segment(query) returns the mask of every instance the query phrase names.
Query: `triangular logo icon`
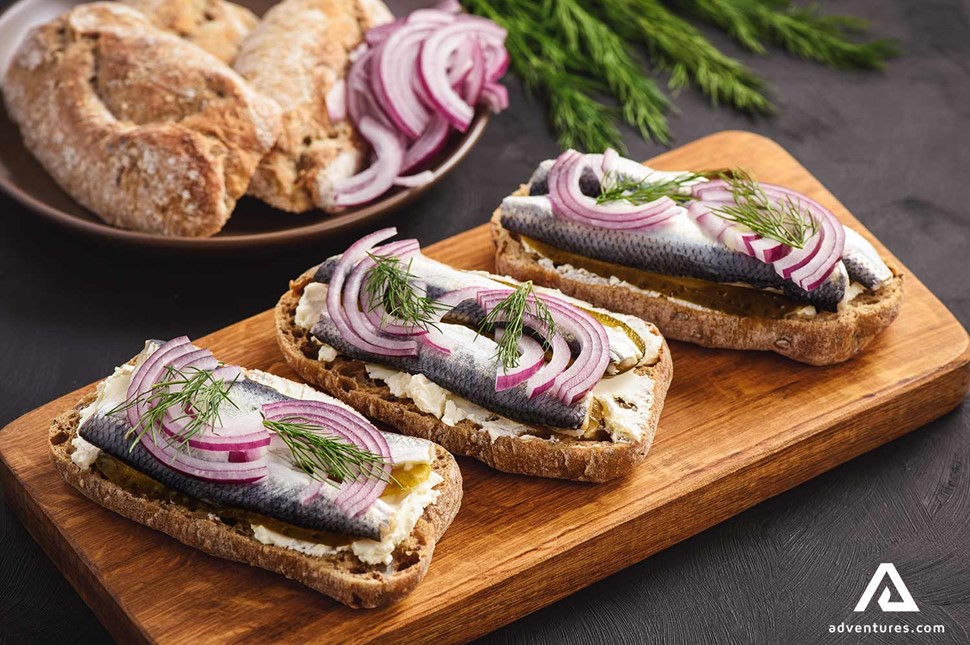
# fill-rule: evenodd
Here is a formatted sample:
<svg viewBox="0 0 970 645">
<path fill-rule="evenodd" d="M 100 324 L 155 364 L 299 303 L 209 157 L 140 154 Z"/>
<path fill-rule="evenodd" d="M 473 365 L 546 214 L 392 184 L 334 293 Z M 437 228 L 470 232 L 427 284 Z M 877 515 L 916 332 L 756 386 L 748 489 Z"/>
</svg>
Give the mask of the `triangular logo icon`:
<svg viewBox="0 0 970 645">
<path fill-rule="evenodd" d="M 919 609 L 895 567 L 892 563 L 881 563 L 869 583 L 853 611 L 861 612 L 866 609 L 884 579 L 888 576 L 890 582 L 895 588 L 900 600 L 890 601 L 891 593 L 888 583 L 884 588 L 877 602 L 883 612 L 918 612 Z"/>
</svg>

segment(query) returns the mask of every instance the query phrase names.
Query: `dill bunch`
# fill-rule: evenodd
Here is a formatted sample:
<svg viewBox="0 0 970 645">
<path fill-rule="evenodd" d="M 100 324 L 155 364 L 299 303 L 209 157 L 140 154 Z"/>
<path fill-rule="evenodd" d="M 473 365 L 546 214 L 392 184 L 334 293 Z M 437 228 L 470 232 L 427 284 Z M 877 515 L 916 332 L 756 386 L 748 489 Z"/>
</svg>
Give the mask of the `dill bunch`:
<svg viewBox="0 0 970 645">
<path fill-rule="evenodd" d="M 667 115 L 675 108 L 647 71 L 651 69 L 666 73 L 669 90 L 696 87 L 716 105 L 725 105 L 745 113 L 764 114 L 774 111 L 768 82 L 738 60 L 721 52 L 687 18 L 694 18 L 718 26 L 752 53 L 765 54 L 767 45 L 778 45 L 793 56 L 838 69 L 881 69 L 887 59 L 897 54 L 897 45 L 887 38 L 862 42 L 857 39 L 868 27 L 858 18 L 822 14 L 818 9 L 795 6 L 790 0 L 460 0 L 467 10 L 495 21 L 508 30 L 507 46 L 515 73 L 522 78 L 528 91 L 546 102 L 550 122 L 563 147 L 597 152 L 609 147 L 625 150 L 618 125 L 623 122 L 635 128 L 643 139 L 667 143 L 670 137 Z"/>
</svg>

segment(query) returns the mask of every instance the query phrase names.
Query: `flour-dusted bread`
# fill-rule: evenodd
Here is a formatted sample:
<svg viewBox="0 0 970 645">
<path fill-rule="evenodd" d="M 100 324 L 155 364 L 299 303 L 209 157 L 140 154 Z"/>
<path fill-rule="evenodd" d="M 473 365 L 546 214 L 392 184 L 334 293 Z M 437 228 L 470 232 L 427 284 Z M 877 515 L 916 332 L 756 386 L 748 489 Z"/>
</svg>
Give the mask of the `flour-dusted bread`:
<svg viewBox="0 0 970 645">
<path fill-rule="evenodd" d="M 560 266 L 525 247 L 518 236 L 503 227 L 501 209 L 496 209 L 491 220 L 491 231 L 496 250 L 496 270 L 520 280 L 529 280 L 603 307 L 639 317 L 656 324 L 665 337 L 714 348 L 772 351 L 798 361 L 815 365 L 826 365 L 846 361 L 859 353 L 896 319 L 901 305 L 903 277 L 898 268 L 890 265 L 893 275 L 891 281 L 877 292 L 862 292 L 835 312 L 821 311 L 810 317 L 766 318 L 733 314 L 647 292 L 622 282 L 564 265 Z M 528 195 L 527 187 L 522 187 L 515 195 Z"/>
<path fill-rule="evenodd" d="M 153 26 L 141 13 L 115 2 L 81 5 L 31 32 L 21 45 L 7 73 L 3 90 L 8 112 L 19 127 L 26 146 L 67 193 L 110 224 L 127 229 L 167 235 L 210 236 L 221 230 L 246 188 L 259 161 L 275 142 L 281 126 L 279 105 L 252 90 L 235 72 L 211 55 L 187 41 Z"/>
<path fill-rule="evenodd" d="M 125 4 L 144 13 L 157 28 L 172 32 L 202 48 L 226 63 L 232 62 L 244 37 L 255 27 L 259 20 L 255 14 L 245 7 L 223 0 L 120 0 Z"/>
<path fill-rule="evenodd" d="M 324 99 L 333 85 L 345 75 L 349 61 L 349 54 L 361 41 L 367 28 L 390 20 L 393 16 L 379 0 L 284 0 L 267 12 L 262 21 L 243 42 L 233 67 L 260 92 L 275 99 L 283 109 L 283 131 L 276 146 L 262 161 L 250 186 L 250 194 L 283 211 L 302 212 L 317 208 L 328 211 L 336 210 L 332 203 L 333 181 L 355 174 L 363 165 L 366 148 L 348 122 L 330 123 Z"/>
<path fill-rule="evenodd" d="M 104 507 L 134 521 L 167 534 L 181 542 L 211 555 L 248 564 L 275 572 L 334 598 L 351 607 L 367 608 L 385 605 L 399 600 L 415 588 L 425 576 L 436 545 L 456 515 L 462 499 L 462 478 L 455 459 L 439 446 L 435 446 L 435 458 L 431 469 L 444 480 L 434 486 L 438 493 L 437 499 L 426 507 L 411 533 L 395 548 L 391 564 L 366 565 L 347 551 L 315 556 L 257 540 L 248 521 L 224 522 L 205 505 L 191 509 L 176 502 L 146 494 L 130 491 L 114 482 L 99 469 L 98 462 L 82 468 L 73 457 L 78 450 L 74 443 L 80 421 L 80 411 L 95 401 L 96 393 L 92 391 L 53 420 L 49 430 L 49 453 L 52 463 L 67 482 L 85 496 Z"/>
</svg>

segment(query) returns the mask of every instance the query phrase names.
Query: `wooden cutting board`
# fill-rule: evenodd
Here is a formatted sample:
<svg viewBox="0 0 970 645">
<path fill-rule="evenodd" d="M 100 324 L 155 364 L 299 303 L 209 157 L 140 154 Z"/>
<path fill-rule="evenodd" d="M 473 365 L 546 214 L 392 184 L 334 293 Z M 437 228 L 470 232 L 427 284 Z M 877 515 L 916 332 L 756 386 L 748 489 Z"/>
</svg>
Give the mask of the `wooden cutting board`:
<svg viewBox="0 0 970 645">
<path fill-rule="evenodd" d="M 970 385 L 970 350 L 967 333 L 939 300 L 907 271 L 901 317 L 863 355 L 844 365 L 822 368 L 801 365 L 773 355 L 710 350 L 672 342 L 675 375 L 650 457 L 635 473 L 620 481 L 596 486 L 497 473 L 470 459 L 459 459 L 464 476 L 464 503 L 453 525 L 438 546 L 427 578 L 409 598 L 382 610 L 350 610 L 293 582 L 255 568 L 210 557 L 92 504 L 63 482 L 48 462 L 46 440 L 49 419 L 78 400 L 88 388 L 82 388 L 21 417 L 0 432 L 0 476 L 6 496 L 33 535 L 114 636 L 121 641 L 211 642 L 309 641 L 334 642 L 451 642 L 471 639 L 548 604 L 929 421 L 959 405 Z M 797 161 L 772 141 L 746 132 L 722 132 L 661 155 L 650 163 L 664 169 L 746 167 L 761 179 L 804 191 L 868 236 L 846 209 Z M 223 360 L 294 377 L 276 349 L 271 312 L 265 312 L 197 340 Z M 427 254 L 461 268 L 491 269 L 492 248 L 484 225 L 427 248 Z"/>
</svg>

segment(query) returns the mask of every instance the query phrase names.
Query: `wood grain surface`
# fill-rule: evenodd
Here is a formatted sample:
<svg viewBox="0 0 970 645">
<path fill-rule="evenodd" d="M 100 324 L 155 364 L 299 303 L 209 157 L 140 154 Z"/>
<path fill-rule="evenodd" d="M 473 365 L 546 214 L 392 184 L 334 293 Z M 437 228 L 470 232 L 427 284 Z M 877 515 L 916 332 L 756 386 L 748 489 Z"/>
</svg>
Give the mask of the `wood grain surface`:
<svg viewBox="0 0 970 645">
<path fill-rule="evenodd" d="M 675 378 L 651 455 L 642 467 L 624 480 L 598 486 L 506 475 L 462 458 L 466 499 L 455 523 L 440 543 L 427 578 L 408 599 L 390 608 L 374 611 L 351 611 L 294 583 L 256 569 L 211 558 L 89 503 L 61 480 L 46 459 L 46 425 L 54 414 L 76 402 L 85 387 L 23 416 L 0 433 L 0 475 L 7 498 L 29 530 L 117 639 L 185 642 L 200 638 L 221 642 L 290 640 L 450 642 L 469 639 L 529 613 L 943 414 L 961 402 L 970 384 L 970 349 L 966 332 L 948 311 L 913 275 L 907 274 L 905 302 L 899 320 L 859 358 L 839 366 L 815 369 L 773 355 L 711 350 L 673 343 Z M 833 209 L 845 222 L 859 226 L 845 208 L 787 153 L 768 139 L 747 133 L 725 131 L 653 159 L 663 169 L 746 166 L 760 178 L 801 190 Z M 270 311 L 197 340 L 224 360 L 292 376 L 275 347 Z M 483 226 L 428 247 L 427 254 L 460 267 L 488 269 L 491 264 L 491 246 Z"/>
</svg>

